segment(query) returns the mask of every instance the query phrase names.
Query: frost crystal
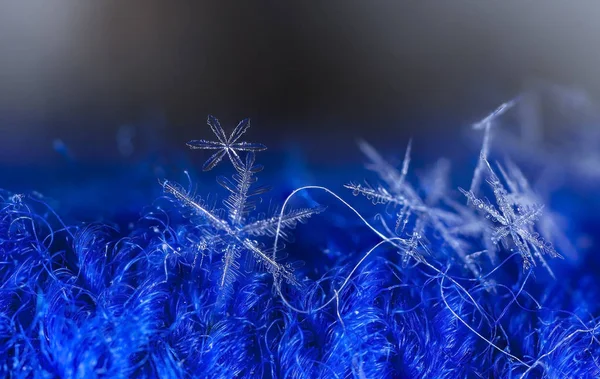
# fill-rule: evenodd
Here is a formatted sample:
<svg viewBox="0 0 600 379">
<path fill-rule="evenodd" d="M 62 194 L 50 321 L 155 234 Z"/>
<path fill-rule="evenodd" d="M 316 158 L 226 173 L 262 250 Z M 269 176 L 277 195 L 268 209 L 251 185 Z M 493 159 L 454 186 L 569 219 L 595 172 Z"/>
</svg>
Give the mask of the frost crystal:
<svg viewBox="0 0 600 379">
<path fill-rule="evenodd" d="M 256 238 L 274 236 L 280 218 L 259 216 L 254 218 L 249 217 L 260 201 L 260 196 L 271 189 L 265 186 L 254 186 L 258 179 L 254 176 L 264 168 L 260 165 L 256 165 L 253 150 L 263 150 L 267 148 L 263 145 L 236 142 L 249 126 L 249 120 L 242 120 L 229 138 L 225 139 L 224 134 L 216 118 L 209 116 L 209 124 L 221 142 L 191 141 L 188 145 L 199 148 L 216 148 L 221 149 L 203 165 L 205 170 L 212 169 L 227 153 L 237 172 L 230 178 L 222 176 L 217 178 L 217 182 L 230 193 L 223 203 L 227 215 L 226 219 L 220 215 L 224 213 L 210 208 L 176 184 L 166 181 L 162 183 L 164 190 L 178 200 L 180 204 L 189 209 L 202 218 L 209 226 L 202 228 L 206 238 L 215 247 L 215 251 L 222 253 L 222 269 L 219 279 L 219 288 L 224 294 L 240 273 L 241 266 L 240 261 L 253 268 L 257 263 L 274 276 L 277 286 L 282 279 L 295 286 L 300 286 L 294 275 L 292 265 L 279 263 L 275 258 L 275 252 L 265 248 Z M 292 229 L 312 216 L 322 211 L 322 207 L 291 210 L 282 216 L 280 235 L 285 241 L 291 237 L 285 229 Z M 236 150 L 247 151 L 244 163 L 240 158 Z"/>
<path fill-rule="evenodd" d="M 543 204 L 546 197 L 540 195 L 534 191 L 523 173 L 514 162 L 507 160 L 505 167 L 498 165 L 502 177 L 508 188 L 509 194 L 513 200 L 526 210 L 529 207 L 533 207 L 537 204 Z M 567 255 L 571 258 L 575 258 L 577 254 L 576 250 L 565 233 L 565 221 L 560 215 L 545 207 L 538 221 L 538 228 L 541 234 L 546 240 L 554 242 L 561 252 Z"/>
<path fill-rule="evenodd" d="M 542 255 L 547 254 L 551 257 L 561 257 L 550 243 L 545 240 L 533 229 L 535 222 L 541 217 L 543 206 L 532 202 L 531 199 L 519 192 L 508 192 L 483 154 L 480 159 L 489 172 L 487 181 L 493 191 L 498 209 L 488 201 L 477 197 L 473 192 L 458 188 L 466 197 L 471 205 L 485 214 L 486 218 L 492 222 L 491 242 L 495 245 L 502 243 L 507 248 L 514 245 L 522 257 L 524 270 L 530 269 L 531 265 L 535 265 L 534 256 L 539 259 L 552 276 L 553 274 Z M 510 183 L 511 188 L 516 191 L 515 183 Z"/>
<path fill-rule="evenodd" d="M 250 119 L 241 120 L 228 138 L 216 117 L 209 115 L 207 119 L 207 123 L 219 141 L 193 140 L 186 144 L 192 149 L 199 149 L 218 150 L 203 164 L 203 170 L 208 171 L 215 167 L 221 160 L 227 154 L 235 168 L 239 171 L 243 169 L 243 164 L 239 156 L 238 152 L 242 152 L 261 151 L 267 149 L 264 145 L 259 143 L 237 142 L 250 126 Z"/>
<path fill-rule="evenodd" d="M 427 251 L 426 229 L 432 229 L 434 235 L 439 236 L 443 243 L 456 253 L 463 262 L 475 276 L 479 276 L 479 270 L 468 257 L 467 244 L 455 230 L 462 223 L 462 219 L 457 215 L 438 206 L 439 202 L 445 197 L 445 181 L 442 177 L 449 167 L 443 161 L 439 163 L 434 172 L 432 179 L 427 183 L 429 187 L 426 195 L 422 197 L 417 189 L 412 186 L 406 179 L 410 163 L 411 143 L 408 144 L 400 172 L 388 162 L 371 146 L 365 142 L 360 142 L 360 148 L 371 161 L 366 167 L 374 171 L 385 185 L 373 186 L 368 184 L 362 185 L 352 183 L 344 186 L 353 191 L 354 196 L 363 195 L 369 199 L 375 204 L 385 204 L 394 209 L 396 221 L 394 232 L 384 224 L 389 233 L 398 235 L 407 234 L 407 240 L 403 243 L 402 264 L 406 266 L 411 257 L 419 261 L 424 259 L 420 251 Z M 413 227 L 411 231 L 407 233 L 407 226 L 412 223 Z"/>
<path fill-rule="evenodd" d="M 473 129 L 478 130 L 484 129 L 484 135 L 480 155 L 486 159 L 488 157 L 490 146 L 490 130 L 493 123 L 496 119 L 515 106 L 517 99 L 514 99 L 502 104 L 482 120 L 473 125 Z M 480 184 L 482 173 L 484 170 L 483 161 L 479 160 L 473 176 L 470 191 L 474 193 Z"/>
</svg>

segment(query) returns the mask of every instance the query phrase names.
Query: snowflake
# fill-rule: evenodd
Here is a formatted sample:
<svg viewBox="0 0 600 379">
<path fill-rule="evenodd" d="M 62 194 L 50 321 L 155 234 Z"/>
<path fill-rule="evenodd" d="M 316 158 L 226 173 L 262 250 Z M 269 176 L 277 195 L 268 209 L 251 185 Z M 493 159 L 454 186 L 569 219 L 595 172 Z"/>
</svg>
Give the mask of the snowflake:
<svg viewBox="0 0 600 379">
<path fill-rule="evenodd" d="M 351 183 L 344 187 L 352 190 L 354 195 L 363 195 L 376 204 L 383 204 L 393 209 L 396 219 L 396 223 L 394 232 L 386 225 L 384 219 L 380 217 L 384 227 L 389 234 L 402 235 L 413 219 L 413 229 L 408 234 L 407 239 L 400 247 L 402 258 L 402 265 L 406 266 L 411 258 L 420 261 L 424 259 L 420 251 L 428 251 L 426 236 L 427 229 L 431 229 L 434 233 L 447 246 L 458 255 L 468 269 L 472 271 L 475 276 L 479 276 L 479 270 L 469 258 L 466 242 L 452 230 L 462 223 L 462 219 L 455 213 L 444 209 L 437 204 L 445 197 L 445 180 L 441 178 L 449 168 L 446 162 L 439 162 L 433 173 L 427 181 L 428 189 L 427 194 L 422 197 L 417 189 L 406 179 L 410 163 L 411 143 L 408 144 L 400 171 L 388 162 L 371 146 L 365 142 L 360 142 L 360 148 L 371 161 L 366 167 L 378 174 L 379 178 L 386 185 L 373 186 L 367 183 L 363 185 Z"/>
<path fill-rule="evenodd" d="M 267 149 L 264 145 L 259 143 L 237 142 L 250 126 L 250 120 L 247 118 L 239 122 L 229 137 L 227 138 L 224 131 L 216 117 L 209 115 L 207 119 L 207 123 L 219 141 L 193 140 L 186 144 L 192 149 L 197 149 L 218 150 L 203 164 L 203 170 L 208 171 L 214 168 L 222 159 L 226 153 L 234 166 L 238 171 L 242 170 L 244 165 L 239 156 L 238 152 L 244 152 L 261 151 Z"/>
<path fill-rule="evenodd" d="M 488 201 L 477 198 L 471 190 L 467 191 L 461 188 L 458 189 L 465 195 L 472 206 L 484 213 L 493 224 L 491 236 L 491 240 L 494 245 L 501 243 L 508 248 L 511 244 L 515 246 L 522 257 L 524 270 L 529 270 L 535 263 L 533 256 L 539 259 L 553 277 L 552 272 L 543 257 L 544 253 L 552 257 L 561 257 L 550 243 L 533 230 L 533 226 L 542 214 L 543 205 L 533 203 L 526 197 L 518 193 L 509 193 L 505 188 L 484 155 L 480 155 L 480 159 L 489 172 L 487 181 L 493 191 L 498 209 Z"/>
<path fill-rule="evenodd" d="M 498 163 L 498 168 L 504 181 L 508 188 L 510 198 L 523 209 L 527 209 L 543 203 L 548 198 L 548 194 L 543 196 L 535 192 L 531 186 L 523 173 L 514 162 L 507 160 L 504 167 Z M 571 258 L 577 257 L 577 251 L 565 233 L 567 221 L 561 215 L 545 207 L 543 213 L 541 214 L 537 225 L 541 235 L 548 241 L 553 241 L 562 253 L 567 255 Z"/>
<path fill-rule="evenodd" d="M 264 168 L 255 164 L 255 154 L 251 151 L 264 146 L 259 144 L 252 144 L 252 148 L 238 149 L 248 152 L 243 163 L 233 148 L 223 148 L 221 156 L 228 152 L 237 171 L 231 179 L 223 176 L 217 178 L 217 182 L 228 191 L 229 195 L 223 202 L 227 214 L 226 218 L 221 216 L 222 212 L 210 208 L 201 201 L 176 184 L 166 181 L 162 183 L 164 190 L 175 198 L 184 207 L 191 210 L 205 221 L 206 226 L 203 226 L 203 233 L 211 246 L 219 253 L 223 254 L 219 283 L 220 292 L 226 294 L 231 285 L 240 274 L 240 261 L 244 261 L 252 266 L 256 264 L 263 267 L 272 274 L 277 286 L 283 280 L 295 286 L 301 286 L 294 275 L 291 265 L 278 263 L 275 252 L 267 249 L 256 238 L 273 237 L 276 233 L 280 217 L 249 217 L 256 207 L 261 195 L 269 191 L 269 187 L 254 185 L 257 181 L 255 175 Z M 295 228 L 298 223 L 304 223 L 312 216 L 323 211 L 321 207 L 288 210 L 281 218 L 281 228 L 279 236 L 285 240 L 289 240 L 290 236 L 286 230 Z M 247 128 L 247 123 L 242 120 L 228 141 L 236 141 Z M 221 140 L 218 132 L 209 116 L 209 124 Z M 209 169 L 215 166 L 215 159 L 211 158 L 208 164 Z M 239 146 L 228 142 L 230 146 Z"/>
</svg>

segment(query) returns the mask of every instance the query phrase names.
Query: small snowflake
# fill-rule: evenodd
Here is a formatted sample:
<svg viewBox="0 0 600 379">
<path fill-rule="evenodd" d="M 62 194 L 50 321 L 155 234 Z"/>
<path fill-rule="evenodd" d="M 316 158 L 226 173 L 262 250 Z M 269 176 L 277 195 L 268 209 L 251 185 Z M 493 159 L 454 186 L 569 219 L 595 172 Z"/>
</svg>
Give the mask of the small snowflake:
<svg viewBox="0 0 600 379">
<path fill-rule="evenodd" d="M 221 160 L 227 154 L 234 167 L 239 171 L 243 170 L 244 165 L 238 154 L 238 151 L 250 152 L 257 151 L 261 151 L 266 149 L 265 145 L 259 143 L 237 142 L 250 126 L 250 121 L 248 118 L 241 120 L 228 138 L 216 117 L 209 115 L 207 119 L 207 123 L 219 141 L 195 140 L 190 141 L 186 144 L 192 149 L 197 149 L 218 150 L 203 164 L 203 170 L 208 171 L 214 168 Z"/>
</svg>

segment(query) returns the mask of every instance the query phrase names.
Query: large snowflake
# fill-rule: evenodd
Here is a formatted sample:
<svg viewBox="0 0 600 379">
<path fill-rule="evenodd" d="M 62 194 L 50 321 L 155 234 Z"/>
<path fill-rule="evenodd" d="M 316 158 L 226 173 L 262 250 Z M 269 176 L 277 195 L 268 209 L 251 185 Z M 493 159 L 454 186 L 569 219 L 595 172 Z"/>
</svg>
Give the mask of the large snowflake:
<svg viewBox="0 0 600 379">
<path fill-rule="evenodd" d="M 282 280 L 299 287 L 299 282 L 294 275 L 291 264 L 282 264 L 276 258 L 276 252 L 266 248 L 257 239 L 274 236 L 279 229 L 279 236 L 285 240 L 289 239 L 289 229 L 293 229 L 298 223 L 302 223 L 312 216 L 322 211 L 321 207 L 296 209 L 287 211 L 280 217 L 278 212 L 272 212 L 278 216 L 250 218 L 250 214 L 255 210 L 261 195 L 269 191 L 268 187 L 255 185 L 257 181 L 256 174 L 264 168 L 260 165 L 255 164 L 255 155 L 253 151 L 266 149 L 265 145 L 236 142 L 249 126 L 247 119 L 240 122 L 230 137 L 227 139 L 217 119 L 209 115 L 209 124 L 220 142 L 192 141 L 187 144 L 194 147 L 220 149 L 204 165 L 205 170 L 212 169 L 226 153 L 232 162 L 236 172 L 231 178 L 220 176 L 216 180 L 230 194 L 223 202 L 228 217 L 223 217 L 220 209 L 213 209 L 175 183 L 167 181 L 163 182 L 164 190 L 176 198 L 181 205 L 191 210 L 206 222 L 202 229 L 206 244 L 210 244 L 216 252 L 222 254 L 222 262 L 218 285 L 223 294 L 241 273 L 240 261 L 251 262 L 253 267 L 262 266 L 273 276 L 277 286 Z M 241 160 L 239 151 L 246 152 L 245 161 Z"/>
</svg>

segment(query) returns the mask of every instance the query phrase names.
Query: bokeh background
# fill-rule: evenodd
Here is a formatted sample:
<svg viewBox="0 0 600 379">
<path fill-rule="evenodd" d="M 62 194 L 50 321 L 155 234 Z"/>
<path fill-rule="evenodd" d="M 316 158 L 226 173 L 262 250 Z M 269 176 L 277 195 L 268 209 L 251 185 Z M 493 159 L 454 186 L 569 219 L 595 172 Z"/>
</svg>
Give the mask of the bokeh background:
<svg viewBox="0 0 600 379">
<path fill-rule="evenodd" d="M 359 1 L 331 1 L 319 3 L 262 1 L 248 2 L 216 2 L 113 1 L 91 2 L 33 0 L 25 2 L 9 1 L 0 3 L 0 168 L 3 178 L 1 186 L 12 190 L 31 189 L 50 190 L 57 182 L 81 189 L 93 178 L 110 179 L 119 186 L 119 169 L 147 170 L 144 178 L 160 176 L 170 167 L 186 168 L 178 158 L 199 166 L 208 155 L 185 150 L 184 143 L 190 139 L 211 137 L 204 120 L 209 113 L 219 117 L 227 130 L 243 117 L 251 117 L 253 124 L 247 139 L 265 143 L 273 154 L 301 157 L 314 165 L 357 164 L 362 160 L 355 147 L 356 138 L 365 138 L 383 149 L 401 152 L 410 136 L 415 138 L 417 150 L 438 155 L 456 150 L 463 129 L 502 102 L 539 83 L 554 83 L 583 89 L 595 97 L 600 91 L 599 6 L 596 2 L 512 1 L 363 2 Z M 131 175 L 120 173 L 123 185 L 132 182 Z M 112 202 L 119 196 L 108 191 Z"/>
</svg>

